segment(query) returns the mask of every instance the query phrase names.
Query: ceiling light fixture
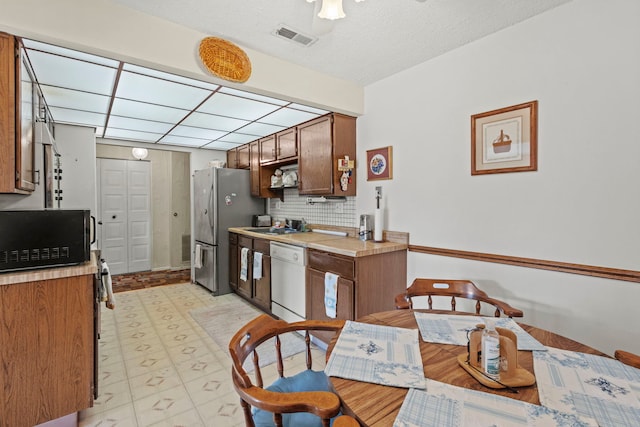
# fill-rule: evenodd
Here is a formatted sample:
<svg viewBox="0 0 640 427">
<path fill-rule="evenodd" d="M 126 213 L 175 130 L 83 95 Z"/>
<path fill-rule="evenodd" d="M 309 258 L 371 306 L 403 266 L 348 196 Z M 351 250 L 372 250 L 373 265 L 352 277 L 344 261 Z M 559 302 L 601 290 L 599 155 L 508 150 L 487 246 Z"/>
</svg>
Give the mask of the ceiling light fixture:
<svg viewBox="0 0 640 427">
<path fill-rule="evenodd" d="M 318 17 L 325 19 L 332 20 L 341 19 L 346 16 L 344 12 L 342 4 L 342 0 L 322 0 L 322 4 L 320 12 L 318 13 Z M 311 3 L 317 0 L 307 0 L 307 2 Z M 360 2 L 365 0 L 355 0 L 356 2 Z"/>
<path fill-rule="evenodd" d="M 148 150 L 145 148 L 134 147 L 133 149 L 132 147 L 132 153 L 133 157 L 139 160 L 145 160 L 148 155 Z"/>
</svg>

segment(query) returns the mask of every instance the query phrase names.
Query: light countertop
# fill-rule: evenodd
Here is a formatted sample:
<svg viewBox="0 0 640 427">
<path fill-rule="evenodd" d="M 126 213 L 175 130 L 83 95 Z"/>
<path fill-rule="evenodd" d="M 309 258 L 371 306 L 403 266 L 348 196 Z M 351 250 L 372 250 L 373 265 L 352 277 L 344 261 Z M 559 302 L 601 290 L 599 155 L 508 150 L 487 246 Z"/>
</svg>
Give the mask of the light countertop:
<svg viewBox="0 0 640 427">
<path fill-rule="evenodd" d="M 24 283 L 28 282 L 48 280 L 93 274 L 97 273 L 97 265 L 95 252 L 91 252 L 91 260 L 79 265 L 64 266 L 58 267 L 50 267 L 31 270 L 12 272 L 0 273 L 0 286 L 5 285 Z"/>
<path fill-rule="evenodd" d="M 256 227 L 232 227 L 228 231 L 252 237 L 304 247 L 343 255 L 353 257 L 361 257 L 402 250 L 407 250 L 408 246 L 408 234 L 404 240 L 395 241 L 373 242 L 373 240 L 363 241 L 355 237 L 349 236 L 346 237 L 313 232 L 302 232 L 278 235 L 273 235 L 247 231 Z M 394 233 L 394 238 L 396 235 L 405 233 Z"/>
</svg>

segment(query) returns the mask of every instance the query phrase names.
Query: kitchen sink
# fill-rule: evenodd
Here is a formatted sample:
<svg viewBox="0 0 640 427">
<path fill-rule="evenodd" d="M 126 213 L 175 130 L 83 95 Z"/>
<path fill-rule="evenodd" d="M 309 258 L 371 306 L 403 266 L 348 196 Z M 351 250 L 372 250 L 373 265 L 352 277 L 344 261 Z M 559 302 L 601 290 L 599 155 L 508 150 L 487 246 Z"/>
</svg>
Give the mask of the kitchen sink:
<svg viewBox="0 0 640 427">
<path fill-rule="evenodd" d="M 279 235 L 286 234 L 299 233 L 300 231 L 295 229 L 289 228 L 282 228 L 266 227 L 261 228 L 252 228 L 246 229 L 246 231 L 270 235 Z"/>
</svg>

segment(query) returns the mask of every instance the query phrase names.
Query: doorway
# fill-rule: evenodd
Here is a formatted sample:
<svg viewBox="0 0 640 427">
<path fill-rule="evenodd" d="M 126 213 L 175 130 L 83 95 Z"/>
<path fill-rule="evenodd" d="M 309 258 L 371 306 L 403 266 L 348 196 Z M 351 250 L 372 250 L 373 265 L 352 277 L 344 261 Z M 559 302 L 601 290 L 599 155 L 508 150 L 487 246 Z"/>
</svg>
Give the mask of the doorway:
<svg viewBox="0 0 640 427">
<path fill-rule="evenodd" d="M 105 259 L 109 265 L 111 274 L 119 274 L 151 270 L 151 187 L 150 162 L 99 158 L 98 162 L 98 247 L 101 251 L 101 257 Z"/>
</svg>

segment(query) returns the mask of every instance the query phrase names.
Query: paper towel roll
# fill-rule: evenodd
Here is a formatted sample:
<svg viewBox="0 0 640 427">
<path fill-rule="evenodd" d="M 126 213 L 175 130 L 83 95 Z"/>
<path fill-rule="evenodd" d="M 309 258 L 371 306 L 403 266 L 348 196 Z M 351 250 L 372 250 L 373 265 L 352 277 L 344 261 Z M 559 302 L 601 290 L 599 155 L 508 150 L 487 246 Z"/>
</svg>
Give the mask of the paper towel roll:
<svg viewBox="0 0 640 427">
<path fill-rule="evenodd" d="M 384 217 L 383 212 L 381 208 L 376 208 L 374 215 L 374 241 L 379 242 L 383 242 L 383 229 Z"/>
</svg>

